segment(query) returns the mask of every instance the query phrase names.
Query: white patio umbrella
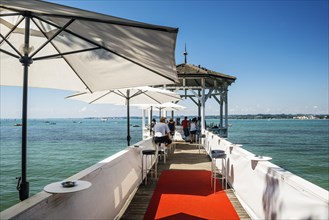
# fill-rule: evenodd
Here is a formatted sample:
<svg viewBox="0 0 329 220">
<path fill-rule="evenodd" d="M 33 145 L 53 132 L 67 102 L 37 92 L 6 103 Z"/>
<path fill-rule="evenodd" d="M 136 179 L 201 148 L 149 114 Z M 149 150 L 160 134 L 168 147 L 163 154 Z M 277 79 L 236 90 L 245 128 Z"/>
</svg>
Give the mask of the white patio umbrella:
<svg viewBox="0 0 329 220">
<path fill-rule="evenodd" d="M 184 110 L 186 107 L 179 105 L 175 103 L 169 102 L 165 102 L 167 103 L 155 104 L 141 104 L 135 105 L 142 109 L 150 109 L 151 113 L 152 116 L 152 110 L 159 111 L 159 117 L 161 117 L 161 112 L 162 110 L 171 111 L 177 111 Z"/>
<path fill-rule="evenodd" d="M 108 103 L 126 105 L 127 107 L 127 141 L 128 147 L 130 144 L 130 105 L 143 104 L 159 104 L 171 101 L 177 101 L 181 99 L 179 94 L 162 89 L 149 87 L 137 87 L 133 88 L 130 88 L 102 91 L 91 93 L 80 93 L 69 96 L 67 98 L 81 101 L 86 102 L 90 104 L 103 104 Z"/>
<path fill-rule="evenodd" d="M 174 53 L 178 29 L 168 27 L 152 25 L 64 6 L 47 2 L 32 0 L 0 0 L 0 86 L 23 86 L 22 123 L 22 176 L 18 181 L 18 188 L 21 201 L 29 197 L 29 187 L 26 178 L 26 150 L 27 98 L 28 86 L 35 87 L 61 89 L 77 91 L 89 90 L 91 92 L 109 89 L 147 85 L 158 85 L 174 83 L 178 81 L 175 64 Z"/>
<path fill-rule="evenodd" d="M 157 110 L 156 109 L 160 111 L 162 110 L 171 111 L 178 111 L 183 110 L 187 107 L 180 105 L 179 105 L 175 103 L 169 102 L 165 102 L 167 103 L 157 104 L 143 104 L 135 105 L 142 109 L 150 109 L 152 106 L 153 110 Z"/>
</svg>

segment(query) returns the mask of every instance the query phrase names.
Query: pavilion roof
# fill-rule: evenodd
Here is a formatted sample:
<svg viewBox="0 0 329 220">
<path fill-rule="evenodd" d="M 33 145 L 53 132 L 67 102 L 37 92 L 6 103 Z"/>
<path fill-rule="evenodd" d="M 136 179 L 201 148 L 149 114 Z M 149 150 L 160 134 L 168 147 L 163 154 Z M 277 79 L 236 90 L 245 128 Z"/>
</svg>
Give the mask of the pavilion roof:
<svg viewBox="0 0 329 220">
<path fill-rule="evenodd" d="M 204 78 L 205 80 L 205 84 L 206 88 L 217 88 L 221 87 L 225 84 L 227 86 L 231 85 L 236 79 L 236 77 L 225 74 L 211 70 L 208 69 L 203 67 L 185 63 L 176 66 L 179 82 L 174 85 L 171 85 L 167 86 L 168 88 L 175 87 L 179 87 L 180 88 L 185 87 L 196 88 L 196 89 L 201 87 L 201 79 Z"/>
</svg>

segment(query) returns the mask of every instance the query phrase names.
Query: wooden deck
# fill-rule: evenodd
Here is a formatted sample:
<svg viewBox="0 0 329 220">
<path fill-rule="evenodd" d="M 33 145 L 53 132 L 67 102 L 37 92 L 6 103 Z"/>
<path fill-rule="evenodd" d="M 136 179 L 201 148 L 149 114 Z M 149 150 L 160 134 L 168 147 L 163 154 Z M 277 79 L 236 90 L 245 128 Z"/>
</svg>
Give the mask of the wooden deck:
<svg viewBox="0 0 329 220">
<path fill-rule="evenodd" d="M 174 169 L 206 170 L 211 170 L 211 165 L 209 156 L 203 151 L 199 155 L 199 151 L 196 145 L 190 144 L 183 142 L 176 145 L 176 149 L 174 153 L 170 155 L 167 159 L 166 164 L 163 163 L 163 161 L 159 161 L 158 166 L 158 178 L 163 170 Z M 131 200 L 130 204 L 123 215 L 120 219 L 125 220 L 134 220 L 143 219 L 144 215 L 146 212 L 154 190 L 156 186 L 157 181 L 150 178 L 149 177 L 147 185 L 141 184 L 133 199 Z M 241 219 L 251 219 L 239 202 L 232 190 L 227 188 L 226 193 L 237 213 Z"/>
</svg>

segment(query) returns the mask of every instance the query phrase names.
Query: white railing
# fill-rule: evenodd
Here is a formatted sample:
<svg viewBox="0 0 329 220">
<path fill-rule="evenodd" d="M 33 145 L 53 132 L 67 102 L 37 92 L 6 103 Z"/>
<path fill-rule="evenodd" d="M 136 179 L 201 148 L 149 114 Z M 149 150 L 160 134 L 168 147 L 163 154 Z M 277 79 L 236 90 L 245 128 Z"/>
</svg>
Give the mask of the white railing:
<svg viewBox="0 0 329 220">
<path fill-rule="evenodd" d="M 148 148 L 154 148 L 151 139 L 137 143 L 138 147 L 129 147 L 82 171 L 68 178 L 71 180 L 83 180 L 91 182 L 93 184 L 89 189 L 77 192 L 62 194 L 51 194 L 43 191 L 7 209 L 0 213 L 0 219 L 79 219 L 118 219 L 128 205 L 130 200 L 134 195 L 142 181 L 141 176 L 142 161 L 141 150 Z M 150 160 L 147 164 L 151 165 Z"/>
<path fill-rule="evenodd" d="M 328 191 L 321 188 L 283 169 L 268 161 L 258 161 L 252 159 L 255 155 L 236 145 L 234 145 L 225 139 L 218 136 L 208 131 L 205 131 L 206 137 L 204 140 L 204 146 L 209 155 L 210 150 L 219 149 L 224 150 L 227 156 L 226 173 L 228 177 L 229 184 L 234 188 L 235 193 L 246 210 L 253 219 L 329 219 L 329 195 Z M 221 169 L 222 163 L 218 161 L 217 165 Z"/>
<path fill-rule="evenodd" d="M 224 150 L 228 156 L 226 165 L 229 184 L 234 188 L 235 193 L 246 210 L 253 219 L 329 219 L 328 213 L 329 205 L 328 201 L 329 193 L 325 190 L 283 169 L 268 161 L 254 161 L 249 158 L 255 155 L 210 132 L 206 131 L 206 136 L 203 140 L 205 149 L 208 153 L 214 149 Z M 53 194 L 41 192 L 22 202 L 0 213 L 0 219 L 118 219 L 126 208 L 142 180 L 141 175 L 142 160 L 141 151 L 146 148 L 154 148 L 151 139 L 137 143 L 138 147 L 129 147 L 73 176 L 67 179 L 85 180 L 91 182 L 92 186 L 88 190 L 65 194 Z M 218 161 L 217 166 L 223 165 Z"/>
</svg>

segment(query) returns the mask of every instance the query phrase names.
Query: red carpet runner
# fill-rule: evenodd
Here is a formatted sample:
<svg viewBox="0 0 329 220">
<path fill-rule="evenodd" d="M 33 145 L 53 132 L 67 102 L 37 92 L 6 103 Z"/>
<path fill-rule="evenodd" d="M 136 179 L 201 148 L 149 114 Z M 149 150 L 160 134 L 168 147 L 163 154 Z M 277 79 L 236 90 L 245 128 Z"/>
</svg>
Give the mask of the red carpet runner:
<svg viewBox="0 0 329 220">
<path fill-rule="evenodd" d="M 202 219 L 240 219 L 224 191 L 222 191 L 219 182 L 217 185 L 218 192 L 214 193 L 210 185 L 211 171 L 193 170 L 166 170 L 168 171 L 163 171 L 157 185 L 144 218 L 144 220 L 155 219 Z"/>
</svg>

